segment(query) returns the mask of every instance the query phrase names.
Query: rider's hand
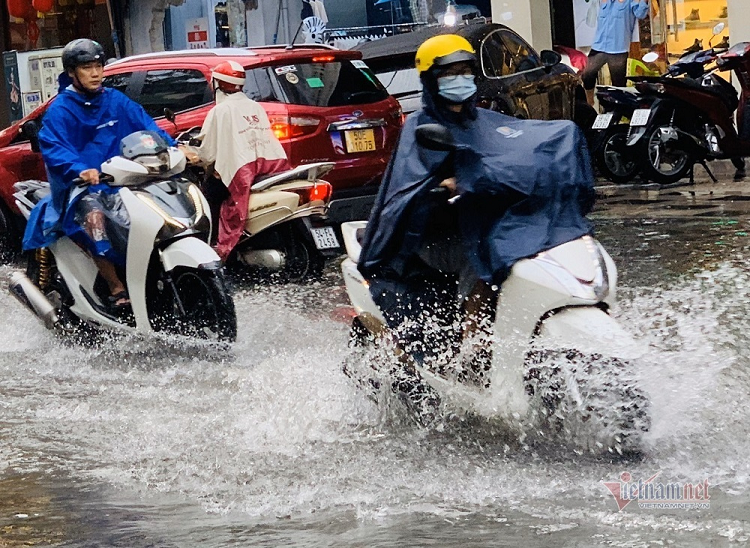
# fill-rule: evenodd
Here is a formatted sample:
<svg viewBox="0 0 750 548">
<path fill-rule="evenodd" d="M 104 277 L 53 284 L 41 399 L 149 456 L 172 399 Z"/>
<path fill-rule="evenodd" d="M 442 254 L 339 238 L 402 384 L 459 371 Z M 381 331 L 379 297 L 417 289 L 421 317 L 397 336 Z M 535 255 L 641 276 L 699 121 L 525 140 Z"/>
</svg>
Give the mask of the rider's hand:
<svg viewBox="0 0 750 548">
<path fill-rule="evenodd" d="M 180 145 L 178 148 L 181 150 L 190 164 L 196 164 L 200 162 L 200 158 L 198 154 L 197 154 L 192 150 L 190 148 L 183 145 Z"/>
<path fill-rule="evenodd" d="M 81 172 L 79 176 L 85 183 L 90 184 L 98 184 L 99 180 L 99 171 L 93 168 L 92 169 L 88 169 Z"/>
<path fill-rule="evenodd" d="M 442 181 L 439 186 L 442 187 L 447 188 L 451 193 L 453 196 L 456 192 L 456 179 L 455 177 L 451 177 Z"/>
</svg>

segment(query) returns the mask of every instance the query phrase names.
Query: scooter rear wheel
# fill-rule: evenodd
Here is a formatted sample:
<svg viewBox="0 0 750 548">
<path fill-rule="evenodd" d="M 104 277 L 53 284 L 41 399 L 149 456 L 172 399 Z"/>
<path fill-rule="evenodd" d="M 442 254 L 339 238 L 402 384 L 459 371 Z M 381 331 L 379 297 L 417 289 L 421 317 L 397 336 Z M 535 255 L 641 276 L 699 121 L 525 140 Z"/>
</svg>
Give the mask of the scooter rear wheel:
<svg viewBox="0 0 750 548">
<path fill-rule="evenodd" d="M 282 235 L 282 246 L 286 259 L 286 263 L 280 274 L 284 282 L 296 283 L 320 278 L 325 265 L 325 258 L 306 234 L 304 225 L 298 223 L 288 225 L 289 233 Z"/>
<path fill-rule="evenodd" d="M 629 127 L 625 125 L 616 125 L 609 129 L 597 151 L 596 158 L 598 166 L 602 174 L 613 183 L 622 184 L 631 182 L 642 168 L 632 153 L 627 148 L 626 144 Z"/>
</svg>

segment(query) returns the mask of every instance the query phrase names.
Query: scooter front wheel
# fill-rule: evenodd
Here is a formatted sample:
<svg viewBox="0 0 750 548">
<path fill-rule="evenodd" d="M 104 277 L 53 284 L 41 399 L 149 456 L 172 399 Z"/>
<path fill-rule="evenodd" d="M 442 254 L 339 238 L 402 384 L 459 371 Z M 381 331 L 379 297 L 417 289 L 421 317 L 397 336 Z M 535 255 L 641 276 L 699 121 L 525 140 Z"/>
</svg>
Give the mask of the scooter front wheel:
<svg viewBox="0 0 750 548">
<path fill-rule="evenodd" d="M 237 325 L 235 307 L 221 271 L 207 271 L 191 269 L 177 269 L 172 275 L 173 293 L 171 317 L 175 320 L 164 325 L 166 330 L 177 334 L 204 339 L 231 342 L 236 339 Z"/>
<path fill-rule="evenodd" d="M 670 184 L 678 181 L 687 175 L 695 162 L 695 157 L 681 146 L 679 138 L 670 137 L 670 133 L 674 128 L 665 122 L 648 130 L 641 140 L 643 144 L 642 155 L 642 175 L 649 180 L 661 184 Z"/>
</svg>

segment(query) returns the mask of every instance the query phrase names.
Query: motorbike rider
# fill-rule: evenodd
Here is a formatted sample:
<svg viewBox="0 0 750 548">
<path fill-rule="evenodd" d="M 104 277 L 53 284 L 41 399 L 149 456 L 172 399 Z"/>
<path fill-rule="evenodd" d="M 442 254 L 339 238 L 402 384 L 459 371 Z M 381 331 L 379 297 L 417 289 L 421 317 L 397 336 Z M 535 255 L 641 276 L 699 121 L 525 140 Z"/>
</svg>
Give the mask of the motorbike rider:
<svg viewBox="0 0 750 548">
<path fill-rule="evenodd" d="M 593 203 L 593 178 L 583 136 L 572 122 L 521 120 L 476 107 L 476 54 L 469 41 L 457 35 L 443 34 L 428 39 L 417 49 L 416 64 L 423 86 L 423 107 L 407 117 L 396 149 L 384 177 L 363 238 L 358 268 L 369 283 L 370 293 L 403 352 L 393 389 L 402 393 L 416 411 L 430 417 L 439 398 L 422 382 L 416 364 L 442 369 L 446 360 L 434 350 L 444 347 L 444 323 L 463 319 L 463 337 L 475 337 L 470 352 L 485 347 L 497 292 L 515 261 L 589 233 L 591 229 L 584 217 Z M 417 126 L 434 123 L 446 127 L 457 147 L 452 151 L 426 149 L 417 142 Z M 566 168 L 567 179 L 553 178 L 555 161 Z M 486 355 L 477 363 L 471 359 L 467 365 L 480 376 Z M 434 190 L 440 186 L 455 195 L 450 204 Z M 576 157 L 555 158 L 558 150 L 576 151 Z M 457 295 L 460 305 L 448 298 Z M 455 346 L 447 352 L 451 360 Z"/>
<path fill-rule="evenodd" d="M 215 173 L 226 186 L 228 197 L 221 202 L 216 250 L 220 257 L 225 261 L 241 237 L 247 217 L 250 189 L 256 177 L 290 169 L 285 151 L 273 132 L 267 115 L 262 107 L 243 93 L 246 78 L 245 69 L 235 61 L 224 61 L 212 69 L 212 83 L 217 103 L 209 112 L 205 120 L 200 135 L 195 138 L 203 143 L 198 147 L 182 147 L 191 162 L 199 161 L 205 164 L 214 164 Z"/>
<path fill-rule="evenodd" d="M 82 38 L 69 42 L 62 51 L 63 69 L 72 83 L 60 92 L 45 113 L 44 123 L 38 134 L 40 150 L 47 169 L 51 192 L 32 210 L 23 239 L 23 250 L 45 248 L 65 234 L 90 253 L 109 289 L 111 312 L 118 314 L 130 309 L 130 304 L 126 288 L 116 270 L 124 265 L 129 218 L 116 188 L 101 182 L 99 168 L 103 162 L 119 154 L 121 139 L 136 131 L 151 131 L 171 145 L 176 143 L 160 129 L 142 107 L 119 91 L 102 86 L 105 53 L 101 45 L 93 40 Z M 72 182 L 80 178 L 86 187 L 78 190 Z"/>
</svg>

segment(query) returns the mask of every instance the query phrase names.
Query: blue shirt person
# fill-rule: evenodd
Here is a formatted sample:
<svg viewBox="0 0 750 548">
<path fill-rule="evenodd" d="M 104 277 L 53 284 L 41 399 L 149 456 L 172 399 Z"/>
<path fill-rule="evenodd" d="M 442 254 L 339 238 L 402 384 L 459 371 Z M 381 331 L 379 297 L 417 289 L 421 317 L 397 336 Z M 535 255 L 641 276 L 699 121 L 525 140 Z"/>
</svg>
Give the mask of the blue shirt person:
<svg viewBox="0 0 750 548">
<path fill-rule="evenodd" d="M 589 103 L 593 104 L 593 92 L 599 71 L 604 65 L 608 65 L 613 86 L 622 87 L 626 85 L 626 76 L 628 52 L 637 19 L 642 19 L 646 17 L 649 9 L 648 0 L 595 0 L 600 2 L 595 38 L 589 55 L 587 65 L 582 74 L 582 79 Z"/>
<path fill-rule="evenodd" d="M 593 50 L 610 54 L 628 53 L 636 20 L 645 18 L 648 13 L 649 6 L 647 0 L 603 0 L 600 5 L 594 42 L 591 46 Z"/>
</svg>

